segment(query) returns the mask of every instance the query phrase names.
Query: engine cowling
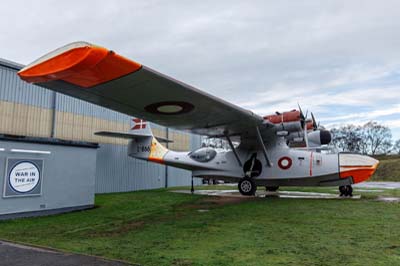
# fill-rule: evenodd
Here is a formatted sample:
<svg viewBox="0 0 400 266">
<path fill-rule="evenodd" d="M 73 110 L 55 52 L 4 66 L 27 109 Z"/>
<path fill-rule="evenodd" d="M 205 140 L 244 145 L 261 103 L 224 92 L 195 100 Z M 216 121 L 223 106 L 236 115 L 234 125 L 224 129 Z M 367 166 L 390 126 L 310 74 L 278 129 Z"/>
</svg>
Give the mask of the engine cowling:
<svg viewBox="0 0 400 266">
<path fill-rule="evenodd" d="M 303 125 L 301 119 L 301 115 L 300 111 L 296 110 L 292 110 L 292 111 L 280 113 L 273 114 L 264 116 L 264 119 L 275 125 L 277 131 L 282 131 L 293 132 L 300 131 L 303 129 Z"/>
<path fill-rule="evenodd" d="M 322 145 L 326 145 L 330 143 L 331 141 L 331 133 L 327 130 L 318 130 L 314 131 L 310 131 L 307 133 L 308 141 L 310 147 L 318 147 Z M 296 132 L 291 132 L 286 138 L 286 139 L 291 147 L 305 147 L 306 143 L 304 137 L 304 133 L 303 131 L 300 131 Z"/>
<path fill-rule="evenodd" d="M 296 110 L 292 110 L 292 111 L 280 113 L 277 112 L 276 114 L 268 115 L 264 116 L 264 119 L 269 121 L 274 124 L 278 124 L 288 122 L 300 121 L 301 117 L 300 115 L 300 111 Z"/>
<path fill-rule="evenodd" d="M 318 146 L 330 144 L 332 138 L 331 135 L 330 131 L 326 130 L 317 130 L 308 133 L 308 142 Z"/>
</svg>

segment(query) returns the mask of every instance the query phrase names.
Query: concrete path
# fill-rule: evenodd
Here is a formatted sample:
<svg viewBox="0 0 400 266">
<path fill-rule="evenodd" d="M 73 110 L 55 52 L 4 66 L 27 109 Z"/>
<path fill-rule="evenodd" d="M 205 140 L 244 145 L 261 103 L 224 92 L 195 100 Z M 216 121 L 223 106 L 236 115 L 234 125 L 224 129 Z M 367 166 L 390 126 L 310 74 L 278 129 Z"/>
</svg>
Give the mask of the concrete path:
<svg viewBox="0 0 400 266">
<path fill-rule="evenodd" d="M 400 189 L 400 182 L 364 182 L 359 184 L 353 185 L 354 189 L 354 196 L 350 198 L 344 197 L 340 197 L 337 189 L 335 189 L 330 193 L 305 192 L 295 191 L 289 191 L 279 190 L 276 192 L 267 192 L 264 190 L 257 190 L 255 197 L 268 197 L 291 198 L 297 198 L 320 199 L 359 199 L 362 197 L 356 193 L 359 192 L 382 192 L 386 189 Z M 236 188 L 237 184 L 223 184 L 220 186 L 230 186 L 235 187 L 235 189 L 221 190 L 195 190 L 194 194 L 214 196 L 237 197 L 246 197 L 241 195 Z M 191 193 L 190 190 L 177 190 L 172 192 L 185 193 Z M 399 199 L 395 197 L 396 201 Z"/>
<path fill-rule="evenodd" d="M 400 182 L 365 182 L 353 185 L 356 188 L 370 188 L 389 189 L 400 189 Z"/>
<path fill-rule="evenodd" d="M 269 192 L 261 190 L 258 190 L 255 195 L 256 197 L 271 198 L 269 197 L 282 198 L 289 198 L 312 199 L 351 199 L 356 200 L 354 199 L 359 199 L 362 197 L 359 195 L 355 195 L 350 198 L 344 197 L 340 197 L 338 193 L 322 193 L 312 192 L 290 191 L 283 191 L 279 190 L 276 192 Z M 193 194 L 213 196 L 229 197 L 233 197 L 248 198 L 247 196 L 244 196 L 239 193 L 238 190 L 195 190 Z M 175 190 L 173 192 L 189 194 L 192 192 L 189 190 Z"/>
<path fill-rule="evenodd" d="M 0 241 L 0 265 L 3 266 L 51 266 L 100 266 L 121 266 L 132 265 L 123 262 L 107 260 L 101 258 L 89 256 L 58 252 L 56 251 L 39 248 L 16 244 L 8 242 Z"/>
</svg>

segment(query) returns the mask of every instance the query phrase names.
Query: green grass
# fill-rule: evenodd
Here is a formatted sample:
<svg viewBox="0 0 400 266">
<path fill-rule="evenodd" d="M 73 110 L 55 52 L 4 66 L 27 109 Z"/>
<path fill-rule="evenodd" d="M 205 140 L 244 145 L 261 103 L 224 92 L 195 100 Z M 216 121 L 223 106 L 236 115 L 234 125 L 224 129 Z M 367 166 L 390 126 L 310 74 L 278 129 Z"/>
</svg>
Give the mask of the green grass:
<svg viewBox="0 0 400 266">
<path fill-rule="evenodd" d="M 400 181 L 400 155 L 392 155 L 388 156 L 384 155 L 386 156 L 376 156 L 377 159 L 380 160 L 380 163 L 375 174 L 371 177 L 370 181 Z"/>
<path fill-rule="evenodd" d="M 400 265 L 400 204 L 375 201 L 379 193 L 363 193 L 362 200 L 323 200 L 260 198 L 226 204 L 221 204 L 213 198 L 202 196 L 173 193 L 165 190 L 140 191 L 139 192 L 96 195 L 96 209 L 48 217 L 32 218 L 0 222 L 0 238 L 50 247 L 63 250 L 125 260 L 143 265 L 311 265 Z M 386 190 L 381 194 L 391 196 L 400 196 L 399 190 Z M 333 188 L 303 188 L 307 190 L 331 192 Z M 199 212 L 198 209 L 208 209 L 208 212 Z"/>
</svg>

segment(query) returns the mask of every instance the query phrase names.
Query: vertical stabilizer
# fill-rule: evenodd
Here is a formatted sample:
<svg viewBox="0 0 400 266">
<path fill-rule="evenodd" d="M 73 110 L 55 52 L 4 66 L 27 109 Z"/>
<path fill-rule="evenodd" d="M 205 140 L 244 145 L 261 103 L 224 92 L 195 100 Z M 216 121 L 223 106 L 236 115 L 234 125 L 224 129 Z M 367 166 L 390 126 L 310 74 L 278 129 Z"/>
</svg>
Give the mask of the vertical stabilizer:
<svg viewBox="0 0 400 266">
<path fill-rule="evenodd" d="M 153 136 L 150 125 L 150 122 L 144 120 L 139 118 L 132 118 L 130 122 L 130 133 L 138 134 L 143 135 L 149 136 Z"/>
<path fill-rule="evenodd" d="M 169 151 L 161 144 L 159 142 L 156 137 L 154 137 L 150 127 L 150 123 L 144 120 L 137 118 L 132 118 L 131 121 L 131 126 L 130 133 L 137 135 L 142 135 L 134 138 L 129 142 L 128 151 L 128 155 L 135 158 L 147 160 L 159 163 L 163 163 L 165 154 Z"/>
</svg>

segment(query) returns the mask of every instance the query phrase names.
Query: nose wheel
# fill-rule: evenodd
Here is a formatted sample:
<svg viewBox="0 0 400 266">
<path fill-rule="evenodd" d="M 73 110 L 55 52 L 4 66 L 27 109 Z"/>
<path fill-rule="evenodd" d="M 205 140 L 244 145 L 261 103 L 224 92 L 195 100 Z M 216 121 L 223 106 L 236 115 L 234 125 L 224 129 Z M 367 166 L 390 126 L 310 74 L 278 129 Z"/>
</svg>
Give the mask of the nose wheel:
<svg viewBox="0 0 400 266">
<path fill-rule="evenodd" d="M 348 185 L 344 186 L 340 186 L 339 189 L 340 194 L 341 198 L 343 196 L 348 197 L 352 197 L 353 195 L 352 196 L 353 189 L 351 185 Z"/>
<path fill-rule="evenodd" d="M 255 194 L 257 187 L 253 179 L 252 179 L 248 177 L 244 177 L 239 181 L 238 186 L 239 191 L 242 195 L 251 196 Z"/>
</svg>

